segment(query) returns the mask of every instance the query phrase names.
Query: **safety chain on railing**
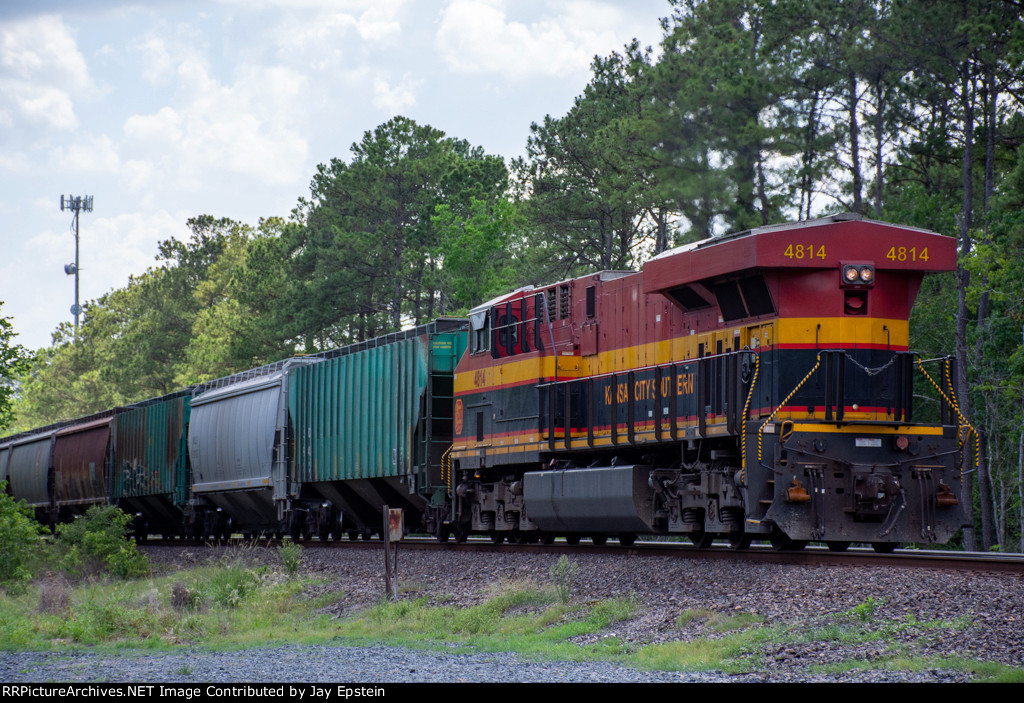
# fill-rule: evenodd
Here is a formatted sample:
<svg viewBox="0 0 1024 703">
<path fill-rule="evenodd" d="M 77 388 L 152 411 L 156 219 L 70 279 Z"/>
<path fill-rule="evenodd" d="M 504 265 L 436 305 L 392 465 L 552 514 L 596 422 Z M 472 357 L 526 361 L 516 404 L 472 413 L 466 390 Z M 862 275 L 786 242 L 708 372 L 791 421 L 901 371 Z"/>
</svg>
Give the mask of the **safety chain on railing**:
<svg viewBox="0 0 1024 703">
<path fill-rule="evenodd" d="M 815 365 L 790 393 L 775 409 L 761 425 L 758 431 L 758 460 L 759 464 L 763 465 L 762 450 L 762 444 L 763 432 L 765 427 L 783 407 L 787 405 L 789 401 L 798 391 L 802 386 L 819 368 L 821 359 L 821 351 L 817 356 Z"/>
<path fill-rule="evenodd" d="M 741 430 L 741 485 L 745 485 L 746 475 L 746 455 L 745 451 L 746 437 L 746 429 L 749 410 L 758 378 L 759 372 L 759 354 L 754 353 L 754 372 L 750 388 L 743 411 L 743 422 Z"/>
<path fill-rule="evenodd" d="M 961 448 L 973 434 L 975 447 L 974 458 L 974 467 L 977 468 L 980 464 L 980 444 L 978 434 L 974 427 L 963 416 L 956 400 L 956 395 L 953 391 L 951 383 L 951 376 L 948 367 L 944 368 L 949 392 L 949 397 L 925 370 L 921 359 L 918 355 L 917 366 L 921 372 L 950 407 L 954 410 L 960 423 L 958 434 Z M 949 363 L 948 359 L 941 362 L 945 365 Z M 967 436 L 962 436 L 965 430 Z"/>
<path fill-rule="evenodd" d="M 863 371 L 867 376 L 874 376 L 879 374 L 893 364 L 898 357 L 894 354 L 887 363 L 882 366 L 874 368 L 869 368 L 859 363 L 856 359 L 851 356 L 846 356 L 845 358 Z"/>
</svg>

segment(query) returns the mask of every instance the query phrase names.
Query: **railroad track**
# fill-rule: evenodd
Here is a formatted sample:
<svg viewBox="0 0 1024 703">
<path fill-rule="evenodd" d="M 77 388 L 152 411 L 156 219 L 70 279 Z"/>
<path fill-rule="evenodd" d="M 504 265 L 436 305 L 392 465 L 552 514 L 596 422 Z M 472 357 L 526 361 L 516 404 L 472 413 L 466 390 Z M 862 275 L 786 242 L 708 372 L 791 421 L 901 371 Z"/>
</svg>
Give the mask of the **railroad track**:
<svg viewBox="0 0 1024 703">
<path fill-rule="evenodd" d="M 628 547 L 613 543 L 599 546 L 587 542 L 571 546 L 560 540 L 551 545 L 534 544 L 524 545 L 497 545 L 485 538 L 472 538 L 461 544 L 439 544 L 433 538 L 412 536 L 402 539 L 400 550 L 445 551 L 463 551 L 488 553 L 513 552 L 563 554 L 629 554 L 641 557 L 701 558 L 728 561 L 733 560 L 803 565 L 882 566 L 904 569 L 931 569 L 1024 575 L 1024 554 L 1008 553 L 958 552 L 937 550 L 899 549 L 889 554 L 880 554 L 867 547 L 861 548 L 853 547 L 844 552 L 833 552 L 824 547 L 811 546 L 799 551 L 776 550 L 766 544 L 755 544 L 745 550 L 733 550 L 725 542 L 702 550 L 683 542 L 639 541 Z M 278 547 L 285 541 L 278 539 L 251 539 L 236 538 L 225 542 L 211 542 L 199 540 L 148 540 L 145 544 L 155 546 L 201 547 L 214 544 L 229 545 L 251 544 L 263 547 Z M 311 540 L 300 543 L 306 548 L 321 549 L 380 549 L 384 543 L 377 539 L 329 541 Z"/>
</svg>

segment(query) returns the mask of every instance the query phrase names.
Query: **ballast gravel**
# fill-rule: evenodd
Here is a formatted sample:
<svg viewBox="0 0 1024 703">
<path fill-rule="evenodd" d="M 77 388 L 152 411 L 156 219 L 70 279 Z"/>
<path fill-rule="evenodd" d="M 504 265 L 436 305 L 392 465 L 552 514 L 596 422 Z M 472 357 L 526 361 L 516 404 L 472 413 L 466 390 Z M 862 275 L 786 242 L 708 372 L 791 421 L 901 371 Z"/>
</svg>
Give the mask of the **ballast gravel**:
<svg viewBox="0 0 1024 703">
<path fill-rule="evenodd" d="M 959 682 L 972 680 L 969 673 L 937 666 L 919 671 L 891 671 L 871 665 L 896 653 L 937 662 L 946 656 L 1024 666 L 1024 578 L 1010 575 L 894 568 L 797 565 L 711 559 L 692 554 L 682 557 L 654 557 L 596 552 L 571 555 L 577 566 L 571 601 L 581 603 L 615 597 L 632 599 L 637 605 L 633 620 L 614 624 L 608 631 L 573 640 L 582 646 L 606 637 L 616 637 L 634 649 L 649 644 L 717 637 L 715 622 L 728 615 L 746 614 L 768 626 L 787 626 L 790 635 L 747 654 L 739 675 L 720 672 L 650 672 L 604 663 L 526 661 L 514 654 L 437 652 L 378 646 L 282 646 L 227 652 L 186 648 L 172 653 L 0 652 L 0 682 L 325 682 L 348 683 L 491 682 Z M 482 602 L 509 585 L 552 585 L 550 571 L 560 555 L 510 549 L 486 553 L 453 550 L 438 552 L 403 550 L 398 558 L 402 597 L 465 607 Z M 337 590 L 346 596 L 325 611 L 342 618 L 378 603 L 383 593 L 383 557 L 381 549 L 339 549 L 309 547 L 303 552 L 302 571 L 322 582 L 309 590 L 310 597 Z M 169 570 L 211 562 L 240 559 L 277 566 L 275 549 L 151 547 L 145 549 L 158 570 Z M 809 634 L 842 625 L 880 634 L 852 642 Z M 820 673 L 822 666 L 857 661 L 859 668 L 844 666 L 840 673 Z"/>
</svg>

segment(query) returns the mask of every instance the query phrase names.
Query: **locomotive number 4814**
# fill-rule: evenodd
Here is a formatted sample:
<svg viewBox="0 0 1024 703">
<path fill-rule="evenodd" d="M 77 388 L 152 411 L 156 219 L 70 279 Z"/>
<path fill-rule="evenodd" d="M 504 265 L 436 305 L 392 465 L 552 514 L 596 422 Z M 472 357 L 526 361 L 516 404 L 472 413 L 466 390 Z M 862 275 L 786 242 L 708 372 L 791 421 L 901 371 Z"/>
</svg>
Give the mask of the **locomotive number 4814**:
<svg viewBox="0 0 1024 703">
<path fill-rule="evenodd" d="M 906 248 L 908 247 L 898 247 L 892 246 L 886 255 L 886 258 L 892 261 L 897 261 L 901 262 L 910 261 L 923 261 L 927 262 L 929 258 L 927 246 L 918 250 L 916 247 Z"/>
<path fill-rule="evenodd" d="M 800 260 L 816 258 L 826 260 L 825 248 L 822 244 L 816 247 L 812 244 L 805 245 L 801 244 L 789 244 L 785 250 L 783 255 L 787 258 Z"/>
</svg>

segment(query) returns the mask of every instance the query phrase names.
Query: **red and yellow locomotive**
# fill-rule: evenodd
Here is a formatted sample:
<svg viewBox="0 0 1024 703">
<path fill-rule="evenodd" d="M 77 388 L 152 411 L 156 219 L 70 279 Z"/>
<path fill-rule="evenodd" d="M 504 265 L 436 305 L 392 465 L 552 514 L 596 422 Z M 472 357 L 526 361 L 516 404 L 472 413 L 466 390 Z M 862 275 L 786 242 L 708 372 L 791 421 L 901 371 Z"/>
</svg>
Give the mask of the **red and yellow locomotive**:
<svg viewBox="0 0 1024 703">
<path fill-rule="evenodd" d="M 966 428 L 956 408 L 949 359 L 933 360 L 931 368 L 907 348 L 910 311 L 925 273 L 955 269 L 955 240 L 926 231 L 841 215 L 818 220 L 759 228 L 674 249 L 649 260 L 640 272 L 603 272 L 543 287 L 521 289 L 480 306 L 470 313 L 469 347 L 455 370 L 454 442 L 448 457 L 449 504 L 438 534 L 488 533 L 497 541 L 589 537 L 599 543 L 613 535 L 627 545 L 639 534 L 685 534 L 699 546 L 721 536 L 737 548 L 766 537 L 778 548 L 793 548 L 815 539 L 839 550 L 856 541 L 887 550 L 902 542 L 946 542 L 962 526 L 961 477 L 971 457 L 964 444 Z M 932 389 L 939 410 L 933 423 L 914 420 L 914 379 Z"/>
</svg>

